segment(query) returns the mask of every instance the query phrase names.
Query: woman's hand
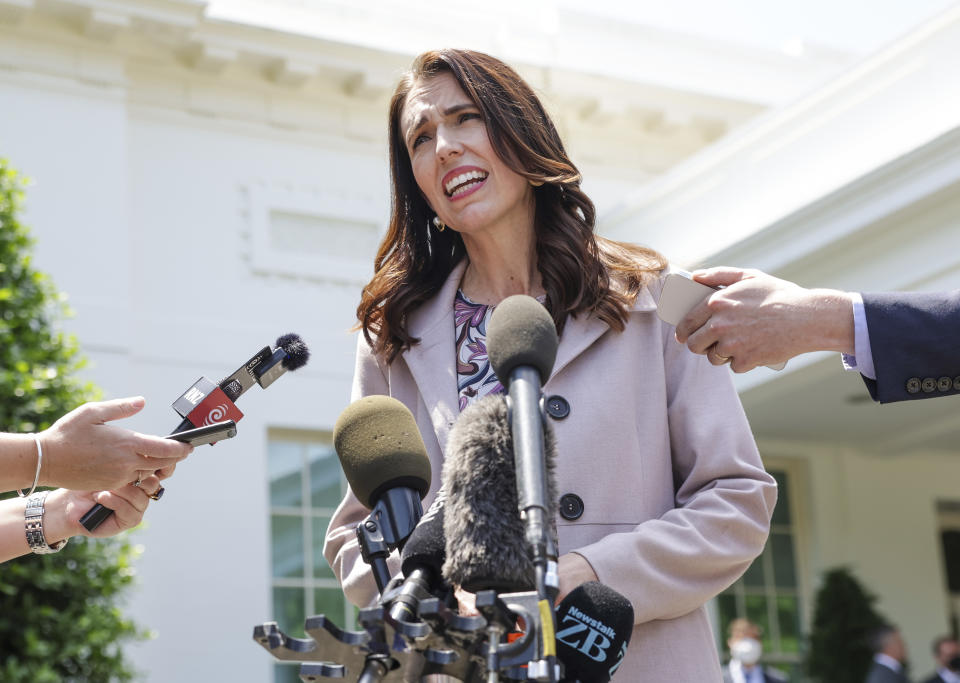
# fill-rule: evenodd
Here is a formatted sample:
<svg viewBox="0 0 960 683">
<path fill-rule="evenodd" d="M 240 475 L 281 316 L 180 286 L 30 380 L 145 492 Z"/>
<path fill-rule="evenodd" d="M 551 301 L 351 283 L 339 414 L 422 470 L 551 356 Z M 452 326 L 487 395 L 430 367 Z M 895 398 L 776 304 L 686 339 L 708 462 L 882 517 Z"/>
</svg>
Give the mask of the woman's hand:
<svg viewBox="0 0 960 683">
<path fill-rule="evenodd" d="M 559 592 L 557 599 L 557 603 L 578 586 L 584 583 L 592 581 L 598 581 L 598 577 L 589 563 L 583 556 L 576 553 L 569 553 L 558 557 Z M 454 593 L 459 605 L 459 613 L 464 616 L 471 616 L 480 614 L 476 608 L 476 595 L 456 586 Z"/>
<path fill-rule="evenodd" d="M 107 537 L 138 525 L 141 521 L 151 499 L 160 487 L 160 477 L 151 475 L 142 479 L 140 487 L 129 484 L 112 491 L 75 491 L 60 489 L 48 492 L 44 501 L 43 524 L 43 534 L 48 545 L 54 545 L 75 535 L 83 535 L 95 537 Z M 24 518 L 26 498 L 12 498 L 0 502 L 0 563 L 31 552 L 24 533 Z M 98 502 L 108 507 L 115 512 L 93 532 L 89 532 L 78 521 L 93 504 Z"/>
<path fill-rule="evenodd" d="M 454 590 L 454 594 L 458 602 L 459 608 L 459 614 L 462 616 L 477 616 L 480 614 L 476 607 L 476 594 L 470 592 L 457 585 Z"/>
<path fill-rule="evenodd" d="M 104 423 L 134 415 L 142 409 L 145 401 L 141 396 L 102 402 L 87 403 L 62 417 L 48 429 L 39 434 L 44 454 L 40 475 L 42 485 L 86 491 L 114 490 L 114 495 L 125 488 L 125 484 L 160 470 L 162 477 L 172 475 L 173 467 L 193 450 L 192 446 L 169 439 L 141 434 Z"/>
<path fill-rule="evenodd" d="M 559 603 L 568 594 L 578 586 L 584 583 L 592 581 L 598 581 L 598 577 L 589 563 L 583 556 L 576 553 L 568 553 L 558 557 L 559 591 L 556 602 Z"/>
</svg>

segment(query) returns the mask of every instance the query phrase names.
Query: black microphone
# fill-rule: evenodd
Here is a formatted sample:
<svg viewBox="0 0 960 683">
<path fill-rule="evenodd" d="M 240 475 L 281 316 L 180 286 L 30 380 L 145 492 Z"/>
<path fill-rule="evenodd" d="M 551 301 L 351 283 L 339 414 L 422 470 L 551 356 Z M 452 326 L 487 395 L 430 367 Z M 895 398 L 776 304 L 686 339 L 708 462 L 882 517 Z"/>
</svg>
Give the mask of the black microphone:
<svg viewBox="0 0 960 683">
<path fill-rule="evenodd" d="M 446 557 L 444 528 L 444 510 L 446 494 L 442 487 L 432 503 L 408 538 L 401 553 L 401 569 L 404 580 L 393 599 L 389 613 L 394 620 L 402 622 L 411 622 L 418 618 L 418 607 L 421 600 L 432 597 L 439 597 L 437 593 L 450 594 L 451 588 L 442 580 L 442 567 Z"/>
<path fill-rule="evenodd" d="M 347 480 L 357 499 L 372 512 L 356 529 L 363 558 L 373 569 L 381 593 L 389 579 L 386 559 L 390 551 L 403 545 L 422 516 L 421 500 L 428 492 L 432 478 L 430 461 L 413 415 L 403 403 L 388 396 L 374 395 L 357 400 L 341 413 L 334 426 L 334 445 Z"/>
<path fill-rule="evenodd" d="M 443 566 L 443 576 L 450 584 L 459 585 L 472 592 L 489 589 L 501 592 L 518 592 L 535 588 L 535 572 L 524 536 L 524 524 L 519 513 L 513 436 L 511 432 L 506 401 L 502 395 L 489 395 L 472 403 L 463 411 L 450 432 L 444 465 L 442 490 L 446 491 L 443 529 L 446 540 L 446 560 Z M 556 493 L 554 479 L 555 446 L 552 429 L 547 427 L 544 441 L 547 513 L 551 521 L 556 511 Z"/>
<path fill-rule="evenodd" d="M 235 405 L 235 401 L 256 382 L 265 388 L 286 372 L 298 369 L 307 363 L 310 353 L 306 345 L 298 335 L 290 333 L 280 336 L 276 342 L 277 348 L 264 347 L 235 372 L 226 378 L 218 385 L 205 377 L 199 379 L 173 403 L 173 408 L 183 419 L 171 434 L 176 434 L 193 428 L 228 420 L 238 421 L 244 416 Z M 93 531 L 112 514 L 112 510 L 97 503 L 78 520 L 89 531 Z"/>
<path fill-rule="evenodd" d="M 564 665 L 565 673 L 562 683 L 605 683 L 610 680 L 623 661 L 633 630 L 634 613 L 631 603 L 622 594 L 598 582 L 587 582 L 577 587 L 567 595 L 556 609 L 557 626 L 556 637 L 558 658 Z"/>
</svg>

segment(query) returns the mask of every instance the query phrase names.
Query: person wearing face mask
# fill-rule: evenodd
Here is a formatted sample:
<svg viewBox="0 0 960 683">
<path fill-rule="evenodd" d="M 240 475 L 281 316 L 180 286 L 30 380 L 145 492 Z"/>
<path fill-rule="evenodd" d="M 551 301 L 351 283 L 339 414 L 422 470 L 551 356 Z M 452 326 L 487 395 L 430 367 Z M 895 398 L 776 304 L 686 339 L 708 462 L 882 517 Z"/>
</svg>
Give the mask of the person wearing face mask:
<svg viewBox="0 0 960 683">
<path fill-rule="evenodd" d="M 925 683 L 960 683 L 960 642 L 952 636 L 944 635 L 935 639 L 932 646 L 933 654 L 937 664 L 936 672 L 922 682 Z"/>
<path fill-rule="evenodd" d="M 774 668 L 762 666 L 759 661 L 762 655 L 761 630 L 759 626 L 744 618 L 739 618 L 732 621 L 728 628 L 728 645 L 731 659 L 723 671 L 723 683 L 785 683 L 789 680 L 784 673 Z"/>
</svg>

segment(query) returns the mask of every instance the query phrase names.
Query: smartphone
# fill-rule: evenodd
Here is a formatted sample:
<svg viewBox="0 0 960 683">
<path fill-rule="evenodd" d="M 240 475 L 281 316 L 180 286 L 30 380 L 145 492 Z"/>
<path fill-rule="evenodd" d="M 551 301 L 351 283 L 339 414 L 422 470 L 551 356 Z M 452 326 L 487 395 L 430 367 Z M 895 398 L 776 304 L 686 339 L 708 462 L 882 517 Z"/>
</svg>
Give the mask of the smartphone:
<svg viewBox="0 0 960 683">
<path fill-rule="evenodd" d="M 666 276 L 657 309 L 658 316 L 665 322 L 675 326 L 697 305 L 713 293 L 716 289 L 693 280 L 691 274 L 685 271 L 675 271 Z M 775 371 L 781 371 L 785 367 L 786 362 L 766 366 Z"/>
<path fill-rule="evenodd" d="M 168 435 L 165 438 L 171 439 L 197 446 L 214 443 L 218 441 L 234 437 L 237 433 L 236 424 L 234 420 L 228 420 Z"/>
<path fill-rule="evenodd" d="M 683 271 L 670 273 L 666 276 L 657 309 L 658 316 L 665 322 L 675 326 L 679 324 L 689 311 L 713 293 L 716 289 L 707 285 L 697 282 L 691 278 L 690 274 Z"/>
</svg>

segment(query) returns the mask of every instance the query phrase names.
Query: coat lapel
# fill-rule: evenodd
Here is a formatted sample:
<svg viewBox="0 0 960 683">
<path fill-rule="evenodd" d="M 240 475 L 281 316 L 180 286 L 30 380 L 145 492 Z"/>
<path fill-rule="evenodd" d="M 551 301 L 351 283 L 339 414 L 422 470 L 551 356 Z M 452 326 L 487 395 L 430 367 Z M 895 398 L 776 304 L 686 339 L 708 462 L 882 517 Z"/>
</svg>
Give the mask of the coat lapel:
<svg viewBox="0 0 960 683">
<path fill-rule="evenodd" d="M 555 376 L 611 328 L 595 315 L 582 315 L 568 317 L 563 333 L 559 341 L 557 356 L 551 376 Z M 657 307 L 652 296 L 647 288 L 643 288 L 632 305 L 628 308 L 630 312 L 647 312 L 652 311 Z"/>
<path fill-rule="evenodd" d="M 410 333 L 422 341 L 402 354 L 424 403 L 430 411 L 430 418 L 440 446 L 444 449 L 449 430 L 459 414 L 459 402 L 455 358 L 455 332 L 453 318 L 454 299 L 467 264 L 464 258 L 451 272 L 438 294 L 411 315 L 409 326 Z M 568 318 L 559 344 L 552 376 L 557 374 L 609 330 L 609 325 L 591 314 Z M 630 312 L 652 312 L 657 307 L 648 289 L 644 288 L 630 308 Z"/>
<path fill-rule="evenodd" d="M 440 291 L 429 301 L 411 315 L 408 328 L 413 335 L 422 341 L 412 346 L 403 356 L 425 405 L 430 410 L 430 418 L 440 446 L 444 448 L 450 427 L 459 413 L 459 404 L 455 358 L 455 333 L 453 317 L 454 299 L 467 263 L 465 259 L 454 267 Z"/>
</svg>

